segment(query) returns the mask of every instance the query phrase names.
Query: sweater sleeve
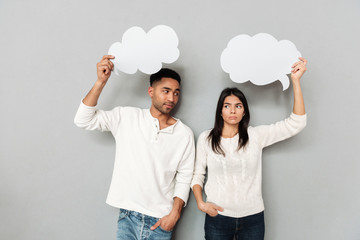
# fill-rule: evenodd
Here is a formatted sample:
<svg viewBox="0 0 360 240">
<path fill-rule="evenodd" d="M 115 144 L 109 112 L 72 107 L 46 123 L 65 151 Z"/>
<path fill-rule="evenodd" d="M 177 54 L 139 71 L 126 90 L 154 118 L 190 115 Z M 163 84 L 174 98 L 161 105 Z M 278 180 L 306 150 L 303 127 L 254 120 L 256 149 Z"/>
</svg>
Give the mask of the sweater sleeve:
<svg viewBox="0 0 360 240">
<path fill-rule="evenodd" d="M 306 114 L 304 115 L 297 115 L 291 112 L 291 115 L 286 119 L 275 123 L 270 125 L 264 125 L 253 128 L 257 134 L 259 142 L 263 148 L 296 135 L 298 133 L 306 126 L 307 118 Z"/>
<path fill-rule="evenodd" d="M 81 102 L 77 112 L 75 116 L 74 121 L 75 125 L 79 127 L 87 130 L 91 130 L 110 131 L 115 135 L 117 129 L 120 122 L 120 114 L 121 108 L 117 107 L 110 111 L 106 111 L 98 109 L 97 110 L 95 105 L 95 107 L 88 106 Z"/>
<path fill-rule="evenodd" d="M 184 201 L 184 206 L 186 206 L 188 200 L 190 189 L 190 185 L 192 177 L 194 166 L 195 152 L 194 137 L 192 131 L 190 135 L 189 133 L 188 143 L 183 156 L 182 160 L 181 160 L 177 169 L 176 178 L 175 188 L 173 197 L 178 197 Z"/>
<path fill-rule="evenodd" d="M 205 151 L 207 138 L 209 131 L 204 131 L 199 137 L 197 143 L 196 152 L 196 156 L 195 167 L 193 177 L 191 184 L 191 188 L 193 188 L 193 186 L 197 184 L 201 186 L 203 188 L 206 173 L 207 161 L 207 156 L 206 149 Z"/>
</svg>

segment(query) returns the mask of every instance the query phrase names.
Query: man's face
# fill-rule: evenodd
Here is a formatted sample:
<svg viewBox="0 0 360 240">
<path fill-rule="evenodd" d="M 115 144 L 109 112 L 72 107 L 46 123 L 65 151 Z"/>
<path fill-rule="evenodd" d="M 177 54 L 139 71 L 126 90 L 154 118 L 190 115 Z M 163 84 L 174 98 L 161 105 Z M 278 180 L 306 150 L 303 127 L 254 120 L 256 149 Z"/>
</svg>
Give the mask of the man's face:
<svg viewBox="0 0 360 240">
<path fill-rule="evenodd" d="M 153 86 L 149 87 L 148 92 L 150 96 L 152 99 L 152 105 L 160 112 L 164 114 L 169 114 L 178 102 L 180 93 L 180 88 L 179 83 L 175 79 L 169 78 L 162 78 L 161 80 L 154 83 L 153 82 Z"/>
</svg>

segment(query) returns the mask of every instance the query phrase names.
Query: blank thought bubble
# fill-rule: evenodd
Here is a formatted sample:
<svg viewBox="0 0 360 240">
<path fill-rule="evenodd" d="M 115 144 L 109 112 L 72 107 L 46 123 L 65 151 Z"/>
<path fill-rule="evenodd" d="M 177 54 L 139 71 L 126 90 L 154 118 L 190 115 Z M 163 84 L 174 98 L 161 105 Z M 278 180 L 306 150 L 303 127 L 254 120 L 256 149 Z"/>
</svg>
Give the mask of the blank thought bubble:
<svg viewBox="0 0 360 240">
<path fill-rule="evenodd" d="M 290 83 L 287 74 L 291 73 L 291 66 L 298 61 L 301 54 L 296 47 L 291 41 L 285 40 L 279 41 L 269 34 L 265 33 L 260 33 L 251 37 L 245 34 L 239 35 L 231 39 L 221 55 L 221 66 L 223 70 L 229 74 L 232 81 L 239 83 L 250 81 L 254 84 L 259 85 L 265 85 L 279 80 L 282 84 L 284 90 L 288 88 Z"/>
<path fill-rule="evenodd" d="M 150 74 L 158 72 L 162 67 L 162 63 L 173 63 L 179 58 L 179 52 L 178 45 L 179 41 L 177 35 L 173 29 L 164 25 L 159 25 L 152 28 L 147 34 L 141 27 L 130 27 L 123 35 L 122 42 L 117 42 L 111 45 L 108 54 L 116 57 L 112 60 L 114 64 L 114 70 L 117 75 L 121 71 L 130 74 L 134 74 L 139 70 L 146 74 Z"/>
</svg>

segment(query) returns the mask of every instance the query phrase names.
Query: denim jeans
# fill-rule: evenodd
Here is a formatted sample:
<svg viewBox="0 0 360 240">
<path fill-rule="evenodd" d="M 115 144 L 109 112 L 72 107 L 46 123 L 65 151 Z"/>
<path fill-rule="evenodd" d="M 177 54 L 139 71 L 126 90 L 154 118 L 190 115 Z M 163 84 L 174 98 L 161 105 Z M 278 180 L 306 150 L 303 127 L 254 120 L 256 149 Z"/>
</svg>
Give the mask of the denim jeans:
<svg viewBox="0 0 360 240">
<path fill-rule="evenodd" d="M 213 218 L 206 213 L 205 224 L 205 240 L 234 240 L 232 239 L 240 240 L 263 240 L 265 232 L 264 212 L 260 212 L 260 213 L 240 218 L 235 218 L 224 216 L 219 214 Z"/>
<path fill-rule="evenodd" d="M 146 215 L 133 211 L 126 210 L 124 209 L 120 209 L 119 217 L 118 221 L 117 240 L 170 240 L 172 236 L 172 231 L 167 231 L 163 230 L 160 226 L 154 230 L 149 229 L 160 219 Z"/>
</svg>

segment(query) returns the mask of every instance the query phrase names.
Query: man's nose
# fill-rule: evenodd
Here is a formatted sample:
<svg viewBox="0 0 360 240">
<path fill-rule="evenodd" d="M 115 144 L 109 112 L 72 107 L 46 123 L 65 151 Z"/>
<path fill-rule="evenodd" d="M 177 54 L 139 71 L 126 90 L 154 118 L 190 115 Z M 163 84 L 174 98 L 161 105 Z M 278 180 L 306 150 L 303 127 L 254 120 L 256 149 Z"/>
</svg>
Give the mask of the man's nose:
<svg viewBox="0 0 360 240">
<path fill-rule="evenodd" d="M 168 94 L 168 101 L 173 102 L 174 101 L 174 97 L 173 94 Z"/>
</svg>

